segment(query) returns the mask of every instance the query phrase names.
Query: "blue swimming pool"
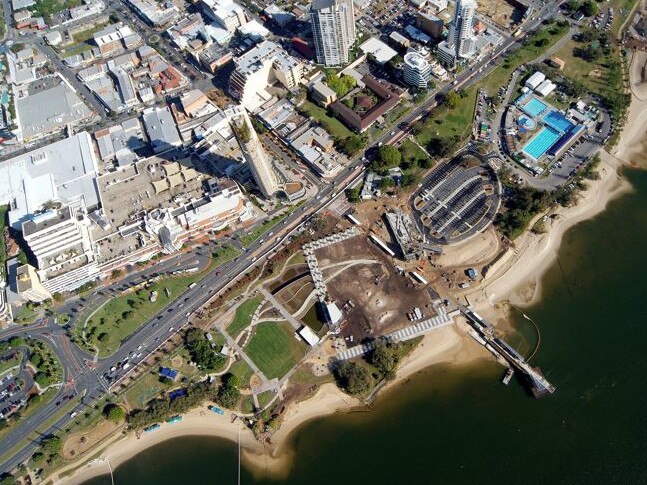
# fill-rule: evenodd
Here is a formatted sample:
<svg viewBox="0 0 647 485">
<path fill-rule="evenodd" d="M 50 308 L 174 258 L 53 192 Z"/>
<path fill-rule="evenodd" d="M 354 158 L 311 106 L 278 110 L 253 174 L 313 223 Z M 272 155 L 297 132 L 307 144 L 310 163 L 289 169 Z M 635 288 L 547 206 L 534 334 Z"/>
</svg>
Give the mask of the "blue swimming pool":
<svg viewBox="0 0 647 485">
<path fill-rule="evenodd" d="M 548 106 L 544 103 L 538 99 L 533 97 L 524 105 L 522 109 L 529 115 L 534 118 L 546 110 Z"/>
<path fill-rule="evenodd" d="M 549 111 L 543 118 L 544 123 L 560 133 L 564 133 L 574 127 L 574 125 L 560 113 L 554 110 Z"/>
<path fill-rule="evenodd" d="M 550 127 L 546 126 L 525 145 L 523 152 L 532 158 L 536 160 L 540 159 L 557 141 L 561 136 L 561 134 Z"/>
</svg>

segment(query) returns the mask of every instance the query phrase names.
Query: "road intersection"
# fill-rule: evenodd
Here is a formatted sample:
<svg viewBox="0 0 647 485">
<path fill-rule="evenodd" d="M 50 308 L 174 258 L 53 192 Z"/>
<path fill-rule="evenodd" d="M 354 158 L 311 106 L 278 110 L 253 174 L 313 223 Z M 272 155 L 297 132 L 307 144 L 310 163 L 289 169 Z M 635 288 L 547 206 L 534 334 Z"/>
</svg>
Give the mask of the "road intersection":
<svg viewBox="0 0 647 485">
<path fill-rule="evenodd" d="M 184 267 L 196 259 L 204 261 L 206 256 L 193 253 L 183 253 L 140 272 L 129 274 L 121 281 L 98 290 L 85 299 L 76 298 L 69 301 L 56 311 L 71 314 L 71 321 L 61 327 L 50 317 L 35 325 L 10 327 L 0 332 L 0 341 L 15 336 L 29 336 L 47 341 L 54 349 L 64 368 L 64 380 L 73 382 L 71 386 L 63 386 L 54 399 L 46 403 L 27 419 L 18 423 L 13 431 L 0 442 L 0 456 L 13 455 L 0 465 L 0 473 L 10 471 L 30 457 L 39 445 L 38 441 L 32 440 L 19 447 L 25 437 L 33 436 L 36 430 L 43 436 L 66 428 L 72 420 L 71 414 L 66 414 L 45 429 L 40 429 L 59 409 L 57 402 L 71 394 L 78 394 L 83 396 L 77 408 L 81 410 L 103 398 L 129 371 L 124 371 L 109 383 L 104 375 L 138 350 L 142 353 L 141 362 L 184 326 L 191 314 L 198 311 L 220 292 L 287 242 L 291 236 L 299 232 L 311 217 L 325 210 L 334 199 L 343 195 L 345 189 L 356 183 L 363 175 L 367 159 L 361 154 L 350 160 L 348 167 L 323 188 L 317 197 L 309 200 L 292 212 L 274 232 L 277 238 L 260 239 L 248 246 L 242 256 L 209 271 L 197 285 L 188 289 L 173 302 L 144 324 L 124 342 L 114 354 L 100 360 L 71 342 L 73 328 L 83 316 L 82 308 L 95 306 L 125 288 L 149 278 L 154 273 L 166 273 L 180 265 Z M 386 130 L 373 144 L 371 148 L 398 142 L 407 136 L 413 125 L 428 114 L 438 103 L 442 96 L 451 90 L 463 88 L 480 80 L 496 68 L 498 60 L 524 38 L 508 37 L 488 55 L 476 62 L 472 68 L 458 75 L 452 84 L 448 84 L 430 94 L 425 102 L 399 121 L 394 131 Z M 543 15 L 554 16 L 557 12 L 557 2 L 548 2 L 537 10 L 537 17 L 524 26 L 524 32 L 531 32 L 539 26 Z"/>
</svg>

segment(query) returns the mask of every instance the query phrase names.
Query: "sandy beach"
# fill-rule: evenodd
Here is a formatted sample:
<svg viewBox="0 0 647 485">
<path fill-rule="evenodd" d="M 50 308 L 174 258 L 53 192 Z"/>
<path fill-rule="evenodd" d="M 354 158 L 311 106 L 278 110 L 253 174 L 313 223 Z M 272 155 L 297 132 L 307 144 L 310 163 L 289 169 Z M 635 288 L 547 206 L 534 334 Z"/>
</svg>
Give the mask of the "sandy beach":
<svg viewBox="0 0 647 485">
<path fill-rule="evenodd" d="M 622 164 L 639 165 L 647 123 L 647 87 L 639 85 L 642 67 L 647 61 L 647 53 L 638 53 L 631 58 L 632 100 L 628 120 L 617 148 L 611 154 L 601 150 L 600 180 L 591 181 L 575 207 L 554 209 L 546 223 L 546 234 L 535 235 L 528 232 L 515 241 L 515 247 L 511 249 L 493 265 L 482 284 L 466 295 L 470 303 L 487 316 L 502 317 L 497 305 L 505 300 L 519 306 L 531 304 L 540 298 L 540 278 L 554 262 L 564 234 L 569 228 L 602 212 L 610 200 L 631 189 L 630 184 L 617 173 Z M 93 459 L 86 463 L 80 460 L 63 468 L 50 478 L 50 483 L 80 484 L 92 477 L 109 472 L 108 461 L 113 469 L 143 450 L 172 438 L 195 435 L 216 436 L 236 442 L 240 439 L 243 450 L 242 459 L 253 471 L 278 477 L 288 475 L 293 459 L 294 450 L 289 438 L 299 426 L 310 420 L 338 412 L 345 412 L 362 404 L 359 400 L 343 393 L 333 384 L 325 384 L 309 399 L 290 406 L 285 415 L 282 427 L 273 435 L 269 444 L 261 444 L 240 421 L 231 422 L 231 413 L 219 416 L 209 411 L 203 406 L 184 415 L 182 422 L 171 425 L 164 424 L 160 430 L 138 437 L 131 433 L 116 436 L 92 453 Z M 404 359 L 397 371 L 397 379 L 386 385 L 381 392 L 399 384 L 422 369 L 441 362 L 462 365 L 487 356 L 487 352 L 463 334 L 458 324 L 427 334 L 417 348 Z M 462 249 L 463 259 L 478 258 L 481 251 L 491 250 L 491 243 L 483 238 L 473 243 L 480 245 L 478 250 L 473 250 L 468 258 Z"/>
<path fill-rule="evenodd" d="M 213 436 L 223 438 L 236 443 L 240 436 L 242 451 L 242 461 L 252 472 L 279 478 L 288 475 L 295 455 L 289 438 L 298 427 L 313 419 L 363 406 L 361 401 L 344 393 L 335 384 L 329 383 L 321 386 L 310 399 L 292 405 L 286 412 L 282 426 L 272 437 L 270 444 L 263 444 L 256 440 L 251 431 L 238 420 L 232 423 L 230 411 L 222 417 L 208 410 L 205 405 L 184 415 L 182 421 L 171 425 L 165 424 L 157 431 L 137 437 L 134 433 L 117 436 L 87 457 L 62 468 L 49 479 L 50 483 L 76 485 L 97 476 L 109 473 L 108 460 L 113 470 L 118 466 L 142 451 L 167 440 L 183 436 Z M 402 361 L 397 374 L 398 378 L 384 386 L 381 392 L 394 386 L 423 369 L 438 362 L 464 364 L 486 356 L 485 351 L 464 336 L 455 327 L 446 327 L 434 333 L 427 334 L 419 345 Z"/>
</svg>

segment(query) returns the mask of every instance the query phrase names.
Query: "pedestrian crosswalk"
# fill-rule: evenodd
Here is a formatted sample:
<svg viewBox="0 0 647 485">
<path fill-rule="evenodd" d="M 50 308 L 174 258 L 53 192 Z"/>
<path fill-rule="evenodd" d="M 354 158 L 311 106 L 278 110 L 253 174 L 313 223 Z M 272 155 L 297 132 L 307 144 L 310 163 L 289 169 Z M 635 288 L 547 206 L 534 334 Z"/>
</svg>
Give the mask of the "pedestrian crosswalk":
<svg viewBox="0 0 647 485">
<path fill-rule="evenodd" d="M 432 330 L 444 327 L 453 323 L 453 318 L 449 315 L 444 307 L 436 306 L 437 316 L 416 323 L 391 333 L 384 336 L 385 339 L 397 342 L 407 341 L 422 335 Z M 336 360 L 343 361 L 355 358 L 365 354 L 374 349 L 374 340 L 352 347 L 337 354 Z"/>
</svg>

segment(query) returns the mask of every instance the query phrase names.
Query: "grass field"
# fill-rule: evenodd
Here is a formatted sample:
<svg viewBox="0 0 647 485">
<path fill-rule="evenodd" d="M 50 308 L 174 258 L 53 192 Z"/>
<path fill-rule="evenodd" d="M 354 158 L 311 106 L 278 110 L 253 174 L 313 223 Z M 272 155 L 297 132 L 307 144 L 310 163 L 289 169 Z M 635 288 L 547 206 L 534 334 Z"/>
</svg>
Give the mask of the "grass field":
<svg viewBox="0 0 647 485">
<path fill-rule="evenodd" d="M 400 150 L 402 157 L 403 161 L 406 161 L 412 163 L 428 159 L 428 155 L 415 143 L 409 139 L 407 139 L 402 142 L 400 146 Z"/>
<path fill-rule="evenodd" d="M 455 136 L 464 139 L 470 134 L 478 89 L 485 89 L 492 97 L 501 86 L 506 85 L 512 73 L 519 65 L 529 62 L 543 54 L 560 38 L 568 31 L 568 26 L 561 26 L 554 24 L 550 26 L 545 26 L 527 40 L 526 44 L 509 55 L 505 61 L 480 82 L 466 90 L 464 95 L 454 109 L 435 109 L 425 123 L 423 129 L 419 131 L 417 138 L 421 145 L 426 146 L 429 141 L 436 137 L 444 139 L 450 138 Z M 548 40 L 546 44 L 542 46 L 544 39 Z"/>
<path fill-rule="evenodd" d="M 261 296 L 244 301 L 237 309 L 234 318 L 230 324 L 226 328 L 227 332 L 231 337 L 236 338 L 240 332 L 250 324 L 252 316 L 263 299 Z"/>
<path fill-rule="evenodd" d="M 294 335 L 294 329 L 286 322 L 262 322 L 255 327 L 255 332 L 245 350 L 248 355 L 265 375 L 269 379 L 283 377 L 305 354 L 306 346 L 303 342 L 297 341 Z"/>
<path fill-rule="evenodd" d="M 420 144 L 424 146 L 434 137 L 445 138 L 456 136 L 463 138 L 467 136 L 471 131 L 471 126 L 476 100 L 477 89 L 471 87 L 458 104 L 455 109 L 436 109 L 427 120 L 421 133 L 418 134 L 417 138 Z"/>
<path fill-rule="evenodd" d="M 22 353 L 18 352 L 15 357 L 9 359 L 4 361 L 0 361 L 0 377 L 2 377 L 4 373 L 10 369 L 19 365 L 22 361 Z"/>
<path fill-rule="evenodd" d="M 274 397 L 275 395 L 273 391 L 265 391 L 257 396 L 258 401 L 261 409 L 265 408 Z"/>
<path fill-rule="evenodd" d="M 171 385 L 169 381 L 162 382 L 159 377 L 156 371 L 150 371 L 139 378 L 132 386 L 128 388 L 124 394 L 124 398 L 128 404 L 129 407 L 142 409 L 145 407 L 146 403 L 158 395 L 163 391 L 167 390 Z"/>
<path fill-rule="evenodd" d="M 584 86 L 589 91 L 600 95 L 609 82 L 607 65 L 608 60 L 606 57 L 595 63 L 589 62 L 581 58 L 574 55 L 574 49 L 584 45 L 573 40 L 571 40 L 556 52 L 556 56 L 564 60 L 566 64 L 562 72 L 565 76 L 576 80 Z M 599 70 L 601 76 L 590 76 L 592 70 Z"/>
<path fill-rule="evenodd" d="M 240 359 L 233 364 L 232 365 L 229 370 L 230 373 L 237 376 L 242 382 L 242 387 L 247 387 L 251 378 L 254 373 L 248 364 L 244 360 Z"/>
<path fill-rule="evenodd" d="M 217 266 L 224 264 L 232 260 L 241 254 L 238 249 L 231 245 L 226 244 L 222 246 L 212 254 L 213 264 Z"/>
<path fill-rule="evenodd" d="M 198 281 L 206 272 L 182 276 L 172 276 L 163 278 L 153 283 L 146 289 L 142 288 L 135 292 L 130 290 L 110 300 L 87 319 L 86 338 L 88 342 L 97 346 L 100 356 L 104 357 L 113 353 L 118 349 L 122 341 L 134 332 L 154 315 L 181 295 L 191 283 Z M 157 298 L 155 302 L 150 302 L 150 297 L 153 291 L 157 291 Z M 81 323 L 78 328 L 81 332 Z M 209 269 L 213 266 L 212 262 Z"/>
<path fill-rule="evenodd" d="M 304 101 L 300 108 L 307 113 L 307 115 L 319 122 L 335 139 L 344 139 L 354 134 L 345 126 L 345 125 L 335 118 L 327 113 L 326 110 L 308 101 Z"/>
</svg>

